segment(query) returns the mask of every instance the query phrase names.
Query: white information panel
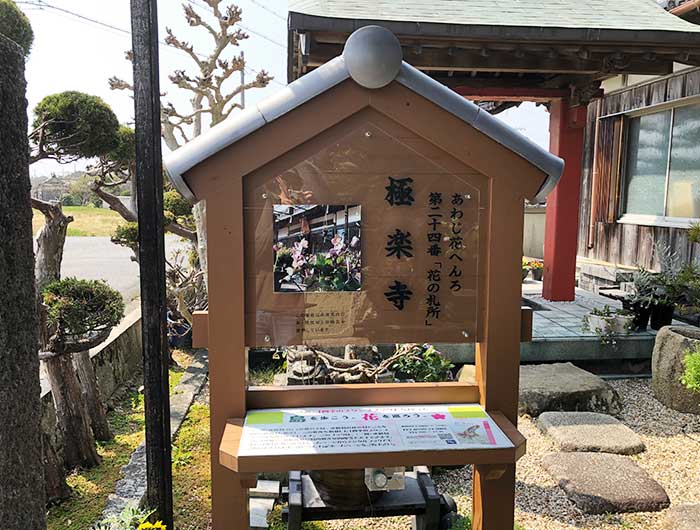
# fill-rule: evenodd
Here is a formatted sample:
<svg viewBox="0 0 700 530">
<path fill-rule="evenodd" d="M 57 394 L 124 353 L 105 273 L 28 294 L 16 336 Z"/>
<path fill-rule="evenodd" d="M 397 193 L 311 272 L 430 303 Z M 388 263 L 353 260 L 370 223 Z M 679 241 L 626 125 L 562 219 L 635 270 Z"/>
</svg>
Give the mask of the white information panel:
<svg viewBox="0 0 700 530">
<path fill-rule="evenodd" d="M 415 450 L 452 450 L 506 448 L 514 446 L 479 404 L 441 404 L 437 405 L 303 408 L 252 410 L 247 413 L 239 448 L 239 456 L 257 456 L 307 454 L 327 454 L 404 451 Z"/>
</svg>

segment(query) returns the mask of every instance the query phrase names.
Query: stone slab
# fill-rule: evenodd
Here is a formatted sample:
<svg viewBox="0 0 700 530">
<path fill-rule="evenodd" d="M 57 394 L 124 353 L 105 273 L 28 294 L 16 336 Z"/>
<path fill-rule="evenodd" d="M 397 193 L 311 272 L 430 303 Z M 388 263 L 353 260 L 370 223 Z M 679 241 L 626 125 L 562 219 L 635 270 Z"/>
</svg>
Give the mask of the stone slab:
<svg viewBox="0 0 700 530">
<path fill-rule="evenodd" d="M 577 367 L 570 363 L 555 363 L 551 364 L 523 365 L 520 368 L 520 386 L 519 413 L 537 416 L 546 411 L 586 411 L 610 414 L 618 414 L 621 409 L 621 402 L 619 396 L 611 386 L 600 378 L 591 373 Z"/>
<path fill-rule="evenodd" d="M 540 429 L 555 440 L 562 451 L 569 452 L 595 452 L 612 453 L 626 455 L 636 454 L 645 450 L 644 442 L 638 434 L 615 418 L 609 415 L 591 412 L 543 412 L 536 421 Z"/>
<path fill-rule="evenodd" d="M 251 530 L 267 529 L 269 526 L 267 518 L 269 513 L 274 507 L 275 500 L 266 498 L 249 498 L 249 525 Z"/>
<path fill-rule="evenodd" d="M 599 453 L 553 453 L 545 456 L 542 460 L 542 465 L 553 477 L 569 498 L 585 513 L 593 514 L 658 511 L 668 507 L 670 503 L 668 496 L 662 486 L 652 478 L 630 458 L 618 455 Z"/>
<path fill-rule="evenodd" d="M 279 497 L 280 493 L 280 482 L 273 480 L 258 480 L 255 488 L 249 490 L 249 497 L 266 498 L 270 498 L 275 499 Z"/>
<path fill-rule="evenodd" d="M 680 505 L 672 507 L 668 510 L 661 526 L 662 530 L 696 530 L 700 529 L 700 505 Z"/>
</svg>

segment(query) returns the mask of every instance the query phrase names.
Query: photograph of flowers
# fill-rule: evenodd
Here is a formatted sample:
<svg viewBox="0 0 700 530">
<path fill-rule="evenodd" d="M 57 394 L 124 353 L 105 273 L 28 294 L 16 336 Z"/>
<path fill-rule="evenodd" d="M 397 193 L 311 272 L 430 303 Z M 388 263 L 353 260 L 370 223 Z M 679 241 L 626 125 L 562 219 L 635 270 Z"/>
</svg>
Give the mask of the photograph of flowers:
<svg viewBox="0 0 700 530">
<path fill-rule="evenodd" d="M 273 224 L 274 236 L 273 253 L 274 275 L 274 292 L 326 292 L 359 291 L 361 286 L 361 209 L 359 205 L 309 205 L 273 205 Z"/>
</svg>

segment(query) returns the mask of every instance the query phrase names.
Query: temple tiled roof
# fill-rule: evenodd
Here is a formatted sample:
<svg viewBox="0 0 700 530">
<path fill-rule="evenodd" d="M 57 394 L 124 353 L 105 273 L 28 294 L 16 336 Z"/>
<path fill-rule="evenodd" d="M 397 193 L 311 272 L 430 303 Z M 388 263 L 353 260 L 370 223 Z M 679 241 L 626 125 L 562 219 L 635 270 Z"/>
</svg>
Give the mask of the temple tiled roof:
<svg viewBox="0 0 700 530">
<path fill-rule="evenodd" d="M 689 23 L 667 12 L 653 0 L 400 0 L 289 0 L 289 12 L 317 17 L 400 22 L 415 22 L 458 25 L 564 28 L 584 28 L 589 29 L 670 31 L 700 33 L 700 26 Z"/>
</svg>

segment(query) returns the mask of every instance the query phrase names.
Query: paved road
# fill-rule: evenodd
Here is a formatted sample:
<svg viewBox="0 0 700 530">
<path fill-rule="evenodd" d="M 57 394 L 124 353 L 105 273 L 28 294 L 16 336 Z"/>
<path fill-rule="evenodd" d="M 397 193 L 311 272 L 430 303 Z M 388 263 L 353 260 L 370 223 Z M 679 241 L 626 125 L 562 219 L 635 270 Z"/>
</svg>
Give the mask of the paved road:
<svg viewBox="0 0 700 530">
<path fill-rule="evenodd" d="M 139 268 L 136 262 L 131 261 L 132 252 L 128 249 L 111 243 L 109 237 L 66 237 L 62 267 L 62 277 L 73 276 L 86 279 L 103 279 L 122 294 L 126 303 L 139 296 Z M 166 257 L 170 255 L 174 250 L 185 246 L 177 236 L 167 235 L 166 240 Z"/>
</svg>

